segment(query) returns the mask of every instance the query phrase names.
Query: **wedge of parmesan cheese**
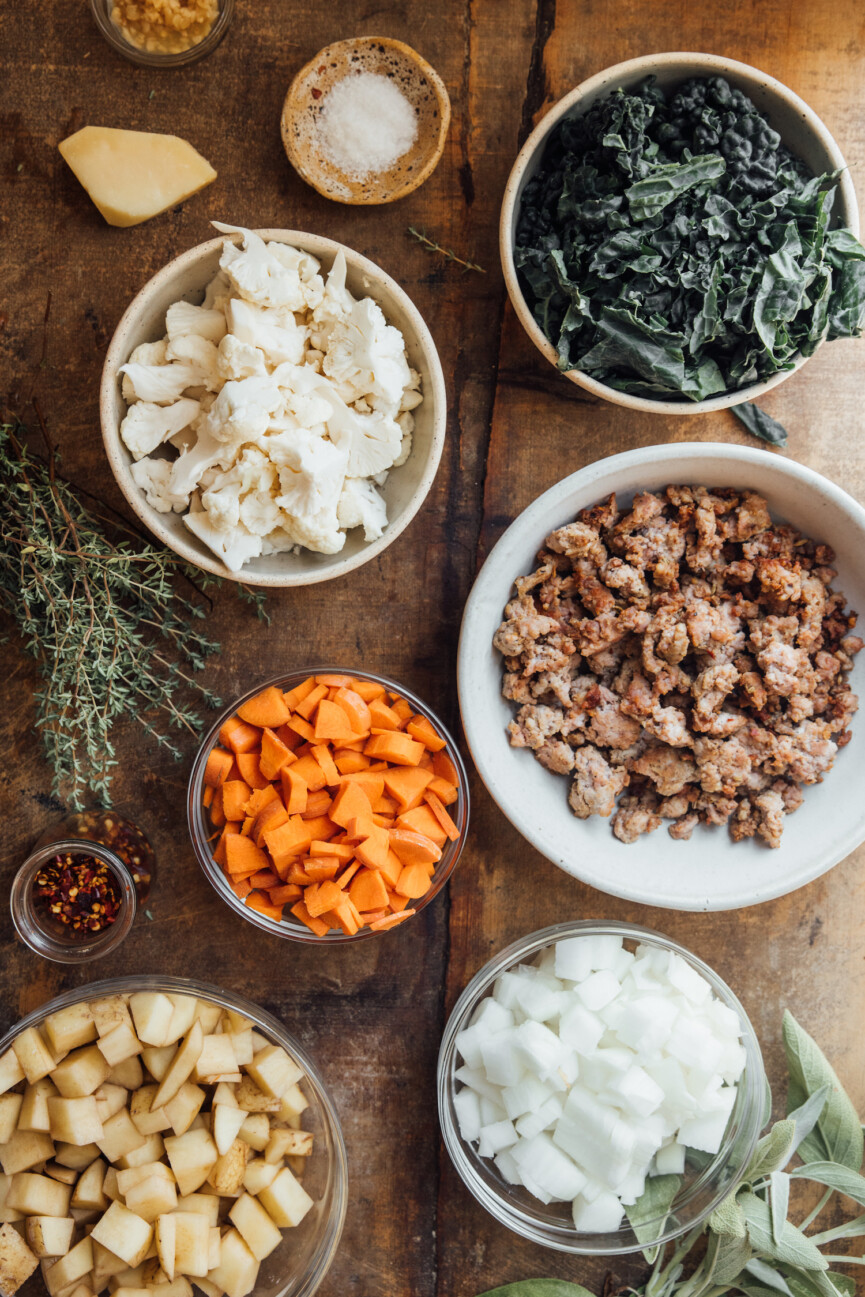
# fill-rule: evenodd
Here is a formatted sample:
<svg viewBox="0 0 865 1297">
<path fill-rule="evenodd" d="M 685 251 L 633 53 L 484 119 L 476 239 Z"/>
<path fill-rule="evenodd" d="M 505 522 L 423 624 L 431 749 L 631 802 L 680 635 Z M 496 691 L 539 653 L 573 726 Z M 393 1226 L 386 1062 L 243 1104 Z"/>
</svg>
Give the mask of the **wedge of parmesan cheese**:
<svg viewBox="0 0 865 1297">
<path fill-rule="evenodd" d="M 59 144 L 59 151 L 108 223 L 120 227 L 136 225 L 187 199 L 213 181 L 218 173 L 189 143 L 177 136 L 96 126 L 85 126 Z"/>
</svg>

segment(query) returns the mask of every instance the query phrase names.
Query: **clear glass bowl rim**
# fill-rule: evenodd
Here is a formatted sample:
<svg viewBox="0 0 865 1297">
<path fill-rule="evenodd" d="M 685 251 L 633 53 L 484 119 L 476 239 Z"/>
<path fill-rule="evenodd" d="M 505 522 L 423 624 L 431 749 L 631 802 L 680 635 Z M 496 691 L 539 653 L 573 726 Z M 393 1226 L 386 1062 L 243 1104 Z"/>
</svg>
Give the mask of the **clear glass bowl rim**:
<svg viewBox="0 0 865 1297">
<path fill-rule="evenodd" d="M 718 1155 L 674 1204 L 679 1211 L 728 1167 L 735 1139 L 743 1128 L 749 1132 L 743 1153 L 743 1165 L 755 1148 L 762 1125 L 765 1079 L 762 1055 L 755 1031 L 737 996 L 708 964 L 679 943 L 649 928 L 618 921 L 570 920 L 535 931 L 511 943 L 478 970 L 465 987 L 448 1018 L 440 1048 L 437 1072 L 439 1120 L 446 1149 L 462 1181 L 480 1204 L 502 1224 L 524 1238 L 550 1248 L 576 1255 L 623 1255 L 678 1238 L 705 1219 L 729 1193 L 729 1185 L 716 1193 L 705 1207 L 683 1226 L 661 1231 L 650 1243 L 635 1243 L 629 1225 L 607 1236 L 582 1234 L 564 1224 L 558 1227 L 536 1220 L 507 1202 L 478 1176 L 452 1112 L 452 1098 L 456 1091 L 452 1074 L 456 1061 L 455 1039 L 500 974 L 515 964 L 524 962 L 558 940 L 578 935 L 614 935 L 674 952 L 682 957 L 709 982 L 718 999 L 738 1014 L 743 1028 L 742 1042 L 746 1052 L 746 1063 L 730 1127 Z"/>
<path fill-rule="evenodd" d="M 329 1171 L 333 1200 L 325 1229 L 316 1248 L 312 1264 L 300 1279 L 300 1285 L 290 1297 L 312 1297 L 333 1262 L 345 1221 L 348 1196 L 347 1155 L 337 1112 L 320 1076 L 308 1054 L 277 1018 L 244 996 L 195 979 L 164 975 L 143 974 L 122 976 L 93 982 L 62 993 L 19 1020 L 0 1040 L 0 1056 L 27 1027 L 40 1025 L 48 1014 L 77 1003 L 103 996 L 150 991 L 193 995 L 243 1014 L 292 1054 L 304 1069 L 306 1082 L 319 1107 L 333 1150 Z M 295 1276 L 271 1297 L 284 1297 Z M 254 1289 L 250 1297 L 257 1297 Z"/>
<path fill-rule="evenodd" d="M 211 29 L 203 39 L 188 49 L 174 53 L 162 53 L 140 49 L 126 41 L 111 19 L 110 14 L 112 0 L 90 0 L 91 13 L 98 29 L 112 49 L 137 65 L 155 68 L 165 68 L 183 66 L 209 54 L 221 43 L 233 18 L 235 0 L 218 0 L 218 14 Z"/>
<path fill-rule="evenodd" d="M 311 676 L 323 674 L 342 674 L 380 684 L 412 703 L 416 710 L 428 717 L 446 741 L 446 752 L 456 766 L 460 780 L 460 793 L 454 818 L 461 835 L 458 840 L 445 846 L 430 890 L 413 904 L 418 914 L 438 896 L 449 880 L 463 852 L 470 820 L 470 798 L 466 768 L 453 736 L 432 708 L 412 691 L 393 679 L 368 671 L 337 664 L 314 665 L 268 678 L 238 697 L 220 713 L 200 745 L 189 778 L 187 802 L 187 820 L 190 839 L 198 862 L 217 894 L 242 918 L 268 933 L 282 938 L 320 946 L 367 940 L 389 935 L 389 929 L 378 933 L 364 927 L 352 936 L 332 930 L 324 937 L 317 936 L 300 923 L 287 920 L 278 923 L 245 905 L 230 889 L 220 868 L 213 860 L 207 840 L 207 822 L 201 798 L 206 760 L 223 724 L 248 700 L 272 685 L 285 689 Z"/>
<path fill-rule="evenodd" d="M 14 876 L 9 895 L 10 914 L 18 937 L 34 953 L 54 963 L 70 965 L 86 963 L 105 956 L 117 948 L 127 936 L 135 920 L 138 904 L 137 895 L 131 871 L 115 852 L 102 844 L 86 838 L 62 838 L 31 851 Z M 67 943 L 53 938 L 42 930 L 35 919 L 31 891 L 35 873 L 46 861 L 63 852 L 79 855 L 91 855 L 106 863 L 119 885 L 121 893 L 121 909 L 114 923 L 89 941 L 78 944 L 72 939 Z"/>
</svg>

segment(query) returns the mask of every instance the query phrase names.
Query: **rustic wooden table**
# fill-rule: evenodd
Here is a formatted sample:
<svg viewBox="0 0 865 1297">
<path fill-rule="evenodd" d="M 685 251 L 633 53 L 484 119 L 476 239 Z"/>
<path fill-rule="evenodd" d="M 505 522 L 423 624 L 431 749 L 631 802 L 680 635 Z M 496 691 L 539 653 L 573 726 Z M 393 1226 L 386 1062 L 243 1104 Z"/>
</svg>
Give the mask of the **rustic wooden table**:
<svg viewBox="0 0 865 1297">
<path fill-rule="evenodd" d="M 128 65 L 103 44 L 82 0 L 55 0 L 45 5 L 0 4 L 3 298 L 0 302 L 0 386 L 6 405 L 31 422 L 36 397 L 62 450 L 67 475 L 124 508 L 102 453 L 96 395 L 105 347 L 128 300 L 165 261 L 210 235 L 209 219 L 312 230 L 343 240 L 380 264 L 404 285 L 432 327 L 448 380 L 450 415 L 445 457 L 425 508 L 399 542 L 347 580 L 270 595 L 267 630 L 226 590 L 217 599 L 211 627 L 225 648 L 211 666 L 215 687 L 226 698 L 286 666 L 324 657 L 383 671 L 406 681 L 456 726 L 455 653 L 461 610 L 481 559 L 515 514 L 556 480 L 599 457 L 640 445 L 683 439 L 746 441 L 732 414 L 664 420 L 595 401 L 555 373 L 529 344 L 507 304 L 497 256 L 497 216 L 505 181 L 520 142 L 550 104 L 594 71 L 638 54 L 677 49 L 712 51 L 753 63 L 801 93 L 832 129 L 860 185 L 865 181 L 865 11 L 858 0 L 709 0 L 698 6 L 687 0 L 442 0 L 434 6 L 402 0 L 321 5 L 304 0 L 238 0 L 235 24 L 215 55 L 185 70 L 154 72 Z M 220 905 L 194 862 L 185 830 L 184 792 L 192 741 L 181 764 L 165 761 L 131 722 L 119 731 L 116 799 L 151 832 L 161 863 L 149 912 L 116 956 L 85 972 L 43 964 L 14 941 L 7 914 L 0 915 L 0 1030 L 62 989 L 110 973 L 159 972 L 200 977 L 241 990 L 282 1018 L 318 1061 L 341 1114 L 350 1163 L 351 1201 L 340 1254 L 321 1289 L 322 1297 L 466 1297 L 522 1276 L 569 1276 L 600 1289 L 607 1263 L 578 1261 L 522 1243 L 484 1213 L 465 1190 L 440 1146 L 434 1084 L 437 1045 L 447 1013 L 468 978 L 507 941 L 564 916 L 628 919 L 653 926 L 694 948 L 737 988 L 760 1034 L 771 1080 L 781 1081 L 780 1018 L 785 1004 L 818 1036 L 862 1111 L 865 1107 L 865 923 L 859 901 L 861 851 L 792 897 L 738 913 L 689 916 L 622 903 L 575 883 L 527 847 L 474 779 L 471 837 L 449 894 L 387 940 L 322 951 L 256 935 Z M 324 43 L 355 34 L 385 34 L 408 40 L 432 62 L 447 83 L 455 115 L 443 161 L 423 189 L 391 208 L 349 209 L 324 201 L 292 174 L 282 152 L 277 124 L 291 75 Z M 57 154 L 56 143 L 83 123 L 179 132 L 219 169 L 218 182 L 181 208 L 129 231 L 107 228 Z M 838 341 L 764 402 L 790 429 L 789 454 L 834 478 L 865 501 L 865 420 L 856 343 Z M 3 875 L 6 885 L 31 842 L 61 809 L 47 794 L 51 779 L 30 730 L 36 675 L 13 641 L 3 646 Z M 422 250 L 405 232 L 411 223 L 480 261 L 487 274 L 467 274 Z M 611 1267 L 620 1283 L 640 1277 L 640 1259 Z"/>
</svg>

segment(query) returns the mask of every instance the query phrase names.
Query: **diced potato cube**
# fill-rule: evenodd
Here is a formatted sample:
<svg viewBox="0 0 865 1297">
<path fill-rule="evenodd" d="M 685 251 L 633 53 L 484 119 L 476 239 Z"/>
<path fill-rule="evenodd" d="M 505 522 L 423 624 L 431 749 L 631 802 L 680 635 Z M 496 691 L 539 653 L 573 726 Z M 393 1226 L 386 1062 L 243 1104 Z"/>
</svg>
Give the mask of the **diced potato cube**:
<svg viewBox="0 0 865 1297">
<path fill-rule="evenodd" d="M 153 1176 L 161 1177 L 166 1183 L 174 1185 L 175 1181 L 171 1169 L 161 1161 L 155 1161 L 148 1164 L 132 1168 L 122 1169 L 116 1172 L 118 1190 L 123 1197 L 127 1196 L 133 1186 Z"/>
<path fill-rule="evenodd" d="M 115 1162 L 124 1155 L 142 1146 L 145 1142 L 145 1138 L 134 1125 L 127 1109 L 122 1109 L 109 1118 L 104 1124 L 102 1137 L 95 1140 L 103 1154 L 109 1162 Z"/>
<path fill-rule="evenodd" d="M 171 1168 L 175 1176 L 180 1193 L 184 1195 L 194 1193 L 206 1180 L 219 1155 L 215 1144 L 209 1132 L 203 1129 L 190 1130 L 181 1136 L 170 1136 L 165 1139 L 165 1148 Z"/>
<path fill-rule="evenodd" d="M 153 1239 L 153 1229 L 151 1225 L 135 1214 L 118 1201 L 114 1201 L 93 1229 L 91 1237 L 124 1261 L 130 1268 L 139 1265 L 146 1255 Z"/>
<path fill-rule="evenodd" d="M 90 1238 L 84 1237 L 47 1271 L 45 1276 L 46 1284 L 52 1294 L 72 1283 L 80 1280 L 92 1270 L 93 1262 L 93 1250 Z"/>
<path fill-rule="evenodd" d="M 12 1047 L 25 1077 L 29 1083 L 33 1084 L 49 1074 L 55 1067 L 55 1059 L 36 1027 L 31 1026 L 19 1034 L 14 1041 Z"/>
<path fill-rule="evenodd" d="M 56 1057 L 65 1054 L 96 1039 L 98 1033 L 89 1004 L 79 1003 L 57 1011 L 47 1016 L 42 1025 L 51 1048 Z"/>
<path fill-rule="evenodd" d="M 111 1290 L 114 1297 L 132 1297 L 151 1297 L 151 1290 L 146 1286 L 134 1286 L 126 1284 L 119 1284 Z"/>
<path fill-rule="evenodd" d="M 98 1042 L 98 1047 L 110 1067 L 114 1067 L 131 1057 L 138 1055 L 143 1047 L 131 1024 L 124 1022 L 120 1022 L 109 1032 L 101 1037 Z"/>
<path fill-rule="evenodd" d="M 265 1153 L 265 1161 L 272 1163 L 279 1163 L 284 1157 L 293 1156 L 307 1157 L 312 1153 L 313 1143 L 313 1137 L 312 1133 L 291 1129 L 277 1128 L 272 1131 Z"/>
<path fill-rule="evenodd" d="M 39 1132 L 31 1132 L 16 1130 L 8 1141 L 0 1147 L 0 1163 L 5 1174 L 11 1175 L 34 1166 L 51 1158 L 55 1152 L 53 1140 L 46 1134 Z"/>
<path fill-rule="evenodd" d="M 235 1095 L 238 1106 L 251 1113 L 277 1113 L 280 1107 L 280 1100 L 264 1093 L 257 1085 L 250 1076 L 244 1076 L 241 1082 L 236 1086 Z"/>
<path fill-rule="evenodd" d="M 193 1297 L 192 1286 L 184 1275 L 177 1275 L 173 1281 L 162 1281 L 155 1279 L 148 1287 L 148 1297 L 154 1297 L 153 1290 L 154 1286 L 158 1287 L 158 1297 Z"/>
<path fill-rule="evenodd" d="M 62 1096 L 70 1098 L 92 1095 L 108 1079 L 111 1068 L 96 1045 L 88 1045 L 71 1053 L 53 1070 L 51 1078 Z"/>
<path fill-rule="evenodd" d="M 104 1122 L 122 1108 L 126 1106 L 129 1100 L 129 1093 L 125 1088 L 106 1081 L 94 1094 L 100 1119 Z"/>
<path fill-rule="evenodd" d="M 189 1031 L 197 1015 L 198 1001 L 196 997 L 173 993 L 168 996 L 173 1006 L 173 1011 L 169 1029 L 169 1040 L 165 1043 L 176 1043 Z"/>
<path fill-rule="evenodd" d="M 240 1129 L 239 1137 L 247 1143 L 258 1152 L 264 1151 L 270 1139 L 270 1121 L 266 1113 L 249 1113 L 246 1117 Z"/>
<path fill-rule="evenodd" d="M 11 1138 L 17 1126 L 23 1101 L 23 1095 L 16 1093 L 2 1093 L 0 1097 L 0 1144 L 6 1144 Z"/>
<path fill-rule="evenodd" d="M 253 1045 L 251 1029 L 230 1032 L 229 1034 L 238 1066 L 243 1066 L 253 1061 Z"/>
<path fill-rule="evenodd" d="M 103 1211 L 107 1209 L 108 1201 L 104 1192 L 104 1181 L 106 1166 L 102 1159 L 98 1158 L 85 1169 L 78 1179 L 72 1194 L 71 1204 L 73 1208 Z"/>
<path fill-rule="evenodd" d="M 211 1124 L 214 1140 L 220 1155 L 226 1154 L 234 1141 L 239 1135 L 241 1128 L 248 1119 L 248 1114 L 238 1107 L 219 1104 L 214 1104 L 211 1111 Z"/>
<path fill-rule="evenodd" d="M 245 1169 L 243 1185 L 249 1194 L 258 1195 L 263 1188 L 271 1184 L 282 1168 L 278 1165 L 268 1163 L 263 1159 L 257 1158 L 249 1161 Z"/>
<path fill-rule="evenodd" d="M 95 1098 L 91 1095 L 79 1098 L 51 1097 L 47 1099 L 47 1104 L 52 1136 L 55 1140 L 81 1147 L 97 1142 L 103 1138 L 105 1128 L 100 1120 Z"/>
<path fill-rule="evenodd" d="M 137 1035 L 142 1044 L 160 1047 L 170 1044 L 170 1026 L 174 1007 L 168 996 L 159 992 L 142 992 L 131 995 L 129 1005 Z"/>
<path fill-rule="evenodd" d="M 210 1226 L 206 1217 L 199 1213 L 191 1213 L 178 1211 L 174 1213 L 175 1227 L 175 1268 L 177 1272 L 193 1277 L 206 1277 L 209 1268 Z"/>
<path fill-rule="evenodd" d="M 189 1129 L 201 1109 L 206 1097 L 205 1090 L 189 1081 L 183 1083 L 175 1096 L 165 1104 L 163 1110 L 170 1123 L 175 1135 L 181 1135 Z"/>
<path fill-rule="evenodd" d="M 218 1082 L 212 1096 L 212 1106 L 219 1104 L 238 1107 L 235 1091 L 235 1087 L 232 1083 Z"/>
<path fill-rule="evenodd" d="M 303 1076 L 302 1070 L 284 1050 L 277 1045 L 269 1045 L 256 1053 L 252 1063 L 247 1065 L 246 1071 L 262 1092 L 275 1098 L 279 1098 Z"/>
<path fill-rule="evenodd" d="M 269 1255 L 278 1247 L 282 1237 L 279 1229 L 259 1201 L 248 1193 L 244 1193 L 234 1204 L 229 1213 L 230 1218 L 244 1239 L 250 1250 L 259 1262 Z"/>
<path fill-rule="evenodd" d="M 245 1032 L 252 1029 L 252 1024 L 250 1020 L 235 1010 L 231 1009 L 225 1009 L 223 1013 L 223 1021 L 228 1025 L 223 1027 L 233 1033 Z"/>
<path fill-rule="evenodd" d="M 11 1224 L 5 1223 L 0 1226 L 0 1292 L 6 1297 L 11 1297 L 38 1267 L 39 1261 Z"/>
<path fill-rule="evenodd" d="M 109 1166 L 106 1171 L 103 1183 L 103 1192 L 109 1201 L 113 1201 L 122 1196 L 119 1191 L 117 1179 L 117 1171 L 113 1166 Z"/>
<path fill-rule="evenodd" d="M 168 1276 L 170 1281 L 174 1278 L 175 1272 L 176 1230 L 176 1213 L 168 1213 L 158 1216 L 155 1223 L 155 1239 L 160 1266 Z"/>
<path fill-rule="evenodd" d="M 269 1046 L 272 1043 L 260 1032 L 253 1028 L 253 1045 L 254 1053 L 258 1052 L 262 1049 Z"/>
<path fill-rule="evenodd" d="M 24 1079 L 24 1073 L 13 1048 L 9 1048 L 0 1058 L 0 1093 L 4 1093 Z"/>
<path fill-rule="evenodd" d="M 26 1222 L 25 1232 L 28 1245 L 37 1257 L 61 1257 L 70 1250 L 75 1223 L 71 1217 L 29 1216 Z"/>
<path fill-rule="evenodd" d="M 143 1084 L 144 1076 L 139 1056 L 133 1056 L 111 1068 L 108 1079 L 113 1084 L 123 1087 L 129 1091 L 134 1091 Z"/>
<path fill-rule="evenodd" d="M 89 1002 L 89 1006 L 99 1037 L 106 1035 L 121 1023 L 128 1023 L 131 1027 L 132 1021 L 126 998 L 122 995 L 116 995 Z"/>
<path fill-rule="evenodd" d="M 203 1038 L 203 1044 L 194 1068 L 194 1075 L 197 1080 L 219 1074 L 236 1072 L 238 1063 L 234 1052 L 231 1035 L 210 1035 Z"/>
<path fill-rule="evenodd" d="M 209 1227 L 208 1271 L 219 1265 L 221 1257 L 221 1231 L 219 1226 Z"/>
<path fill-rule="evenodd" d="M 50 1122 L 47 1101 L 50 1096 L 56 1096 L 59 1092 L 50 1077 L 45 1078 L 25 1088 L 17 1124 L 19 1129 L 50 1133 Z M 15 1096 L 2 1096 L 6 1098 L 12 1098 Z"/>
<path fill-rule="evenodd" d="M 120 1288 L 131 1289 L 141 1289 L 144 1285 L 144 1275 L 145 1265 L 142 1261 L 135 1267 L 127 1267 L 109 1279 L 109 1288 L 114 1292 Z"/>
<path fill-rule="evenodd" d="M 216 1226 L 219 1218 L 220 1204 L 219 1196 L 214 1194 L 194 1193 L 192 1194 L 178 1197 L 177 1207 L 178 1211 L 197 1213 L 205 1217 L 210 1227 Z"/>
<path fill-rule="evenodd" d="M 221 1245 L 220 1264 L 212 1270 L 207 1279 L 231 1297 L 244 1297 L 254 1289 L 258 1272 L 258 1263 L 240 1234 L 236 1229 L 230 1229 L 222 1238 Z"/>
<path fill-rule="evenodd" d="M 262 1190 L 258 1196 L 262 1204 L 276 1224 L 281 1227 L 293 1227 L 299 1224 L 313 1205 L 313 1200 L 287 1167 L 281 1170 L 273 1182 Z"/>
<path fill-rule="evenodd" d="M 101 1245 L 91 1234 L 91 1241 L 93 1242 L 94 1260 L 91 1282 L 94 1289 L 97 1293 L 102 1291 L 112 1276 L 122 1273 L 127 1268 L 126 1263 L 112 1252 Z"/>
<path fill-rule="evenodd" d="M 156 1107 L 164 1106 L 176 1095 L 183 1083 L 187 1081 L 192 1074 L 202 1050 L 204 1038 L 200 1023 L 195 1021 L 187 1035 L 183 1040 L 161 1082 L 153 1102 Z"/>
<path fill-rule="evenodd" d="M 135 1168 L 157 1162 L 164 1156 L 164 1143 L 161 1135 L 157 1133 L 147 1137 L 141 1145 L 118 1158 L 115 1165 L 122 1169 Z"/>
<path fill-rule="evenodd" d="M 300 1116 L 309 1106 L 308 1100 L 299 1085 L 295 1084 L 286 1091 L 281 1098 L 278 1112 L 278 1116 L 281 1121 L 289 1121 Z"/>
<path fill-rule="evenodd" d="M 213 1270 L 211 1270 L 209 1278 L 197 1278 L 195 1286 L 201 1290 L 205 1295 L 205 1297 L 224 1297 L 225 1289 L 212 1281 Z"/>
<path fill-rule="evenodd" d="M 208 1182 L 220 1196 L 235 1196 L 241 1192 L 246 1165 L 249 1155 L 249 1145 L 237 1138 L 225 1154 L 220 1156 L 209 1172 Z"/>
<path fill-rule="evenodd" d="M 79 1174 L 75 1169 L 62 1166 L 55 1161 L 45 1163 L 42 1169 L 45 1174 L 62 1183 L 67 1185 L 74 1186 L 79 1178 Z"/>
<path fill-rule="evenodd" d="M 131 1095 L 130 1104 L 130 1116 L 140 1133 L 145 1136 L 162 1132 L 171 1128 L 171 1123 L 163 1108 L 153 1110 L 152 1101 L 158 1089 L 156 1083 L 143 1086 Z"/>
<path fill-rule="evenodd" d="M 148 1047 L 142 1050 L 141 1060 L 151 1075 L 157 1082 L 161 1082 L 166 1074 L 177 1051 L 177 1046 L 173 1044 L 161 1047 Z"/>
<path fill-rule="evenodd" d="M 155 1222 L 161 1215 L 174 1211 L 177 1204 L 177 1196 L 175 1184 L 167 1181 L 161 1176 L 152 1175 L 135 1183 L 125 1195 L 125 1205 L 143 1219 L 151 1223 Z"/>
<path fill-rule="evenodd" d="M 38 1215 L 56 1217 L 68 1217 L 71 1194 L 71 1188 L 49 1177 L 30 1172 L 19 1172 L 13 1176 L 6 1195 L 5 1205 L 28 1215 Z"/>
<path fill-rule="evenodd" d="M 198 998 L 196 1006 L 195 1017 L 202 1027 L 203 1034 L 207 1035 L 214 1032 L 222 1015 L 221 1006 Z"/>
<path fill-rule="evenodd" d="M 77 1148 L 71 1141 L 58 1144 L 55 1155 L 55 1159 L 60 1165 L 78 1170 L 83 1170 L 93 1162 L 99 1155 L 100 1150 L 94 1142 Z"/>
</svg>

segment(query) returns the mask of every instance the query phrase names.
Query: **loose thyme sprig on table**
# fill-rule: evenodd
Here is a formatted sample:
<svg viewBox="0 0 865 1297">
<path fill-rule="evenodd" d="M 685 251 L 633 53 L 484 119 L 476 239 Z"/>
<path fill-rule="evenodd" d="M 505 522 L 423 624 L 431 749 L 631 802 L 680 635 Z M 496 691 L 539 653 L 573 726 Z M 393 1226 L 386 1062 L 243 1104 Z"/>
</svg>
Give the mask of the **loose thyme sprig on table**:
<svg viewBox="0 0 865 1297">
<path fill-rule="evenodd" d="M 443 246 L 428 236 L 425 231 L 409 226 L 406 231 L 430 252 L 438 254 L 470 271 L 486 274 L 486 269 L 474 262 L 457 256 L 455 252 Z"/>
<path fill-rule="evenodd" d="M 181 753 L 166 728 L 198 733 L 204 721 L 183 693 L 191 694 L 210 708 L 221 701 L 192 675 L 221 647 L 196 624 L 207 615 L 207 591 L 222 583 L 188 565 L 167 550 L 143 540 L 121 519 L 115 521 L 84 505 L 75 488 L 57 474 L 58 458 L 42 423 L 47 450 L 46 460 L 34 456 L 23 443 L 23 425 L 0 425 L 0 485 L 4 514 L 0 538 L 0 603 L 16 624 L 27 652 L 36 659 L 45 685 L 36 693 L 36 728 L 53 771 L 53 791 L 79 811 L 88 791 L 109 806 L 112 768 L 117 765 L 111 734 L 115 720 L 132 715 L 154 739 L 176 759 Z M 239 584 L 237 594 L 253 603 L 264 618 L 263 596 Z"/>
</svg>

